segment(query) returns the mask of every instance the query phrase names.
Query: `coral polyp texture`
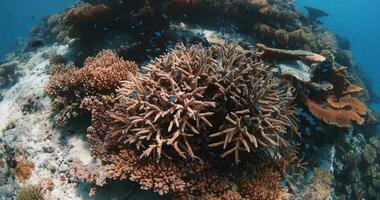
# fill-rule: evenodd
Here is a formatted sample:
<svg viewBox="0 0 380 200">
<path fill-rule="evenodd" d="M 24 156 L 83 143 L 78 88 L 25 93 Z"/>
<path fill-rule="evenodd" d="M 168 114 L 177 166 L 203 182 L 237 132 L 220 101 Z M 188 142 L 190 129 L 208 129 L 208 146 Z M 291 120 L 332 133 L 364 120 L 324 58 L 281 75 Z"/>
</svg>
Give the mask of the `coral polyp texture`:
<svg viewBox="0 0 380 200">
<path fill-rule="evenodd" d="M 87 108 L 86 104 L 89 104 L 89 101 L 96 99 L 103 101 L 115 94 L 115 88 L 119 85 L 119 81 L 127 79 L 130 74 L 137 73 L 137 66 L 135 63 L 123 60 L 110 50 L 104 50 L 95 57 L 91 57 L 87 58 L 84 64 L 84 67 L 80 69 L 71 64 L 65 65 L 53 65 L 52 74 L 46 87 L 45 86 L 45 91 L 53 100 L 55 109 L 57 113 L 54 118 L 55 122 L 60 125 L 64 125 L 68 123 L 70 119 L 74 119 L 82 115 Z"/>
</svg>

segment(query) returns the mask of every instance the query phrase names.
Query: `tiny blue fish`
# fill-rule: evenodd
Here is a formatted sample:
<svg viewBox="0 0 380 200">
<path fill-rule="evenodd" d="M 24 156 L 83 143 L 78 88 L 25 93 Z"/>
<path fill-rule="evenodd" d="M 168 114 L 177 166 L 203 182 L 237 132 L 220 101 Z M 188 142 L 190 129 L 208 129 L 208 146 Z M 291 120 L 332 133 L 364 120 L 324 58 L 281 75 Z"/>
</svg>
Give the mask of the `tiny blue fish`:
<svg viewBox="0 0 380 200">
<path fill-rule="evenodd" d="M 171 103 L 175 101 L 176 97 L 174 96 L 170 96 L 168 99 L 168 103 Z"/>
<path fill-rule="evenodd" d="M 130 98 L 134 98 L 137 97 L 138 92 L 135 90 L 129 95 Z"/>
<path fill-rule="evenodd" d="M 255 108 L 258 112 L 260 109 L 260 104 L 256 103 L 255 106 Z"/>
<path fill-rule="evenodd" d="M 161 33 L 159 32 L 154 32 L 155 35 L 159 37 L 161 36 Z"/>
</svg>

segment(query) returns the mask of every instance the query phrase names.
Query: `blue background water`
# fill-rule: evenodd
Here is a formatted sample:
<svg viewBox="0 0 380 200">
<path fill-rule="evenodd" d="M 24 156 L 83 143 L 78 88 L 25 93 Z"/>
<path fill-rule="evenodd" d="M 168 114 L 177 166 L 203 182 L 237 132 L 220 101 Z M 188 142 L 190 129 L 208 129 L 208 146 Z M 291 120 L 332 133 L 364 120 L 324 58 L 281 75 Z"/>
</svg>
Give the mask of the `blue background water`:
<svg viewBox="0 0 380 200">
<path fill-rule="evenodd" d="M 373 85 L 376 90 L 380 92 L 380 66 L 378 66 L 378 60 L 380 57 L 380 42 L 379 38 L 380 24 L 380 0 L 295 0 L 296 4 L 302 7 L 306 5 L 322 9 L 328 12 L 331 16 L 322 19 L 325 27 L 330 30 L 339 34 L 344 37 L 348 38 L 351 43 L 354 58 L 357 62 L 362 70 L 366 72 L 373 81 Z M 56 13 L 74 3 L 76 0 L 0 0 L 0 58 L 2 58 L 5 54 L 18 39 L 27 36 L 28 31 L 40 21 L 42 17 Z"/>
<path fill-rule="evenodd" d="M 75 2 L 75 0 L 0 0 L 0 60 L 12 47 L 19 40 L 27 36 L 30 29 L 39 23 L 43 17 L 55 14 L 67 7 Z"/>
</svg>

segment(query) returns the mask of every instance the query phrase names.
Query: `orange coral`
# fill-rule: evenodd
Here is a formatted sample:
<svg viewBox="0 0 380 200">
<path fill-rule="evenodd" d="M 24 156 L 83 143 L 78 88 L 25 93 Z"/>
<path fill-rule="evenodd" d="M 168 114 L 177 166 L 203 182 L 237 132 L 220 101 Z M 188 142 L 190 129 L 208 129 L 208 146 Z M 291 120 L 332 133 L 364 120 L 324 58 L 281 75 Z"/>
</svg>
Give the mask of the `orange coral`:
<svg viewBox="0 0 380 200">
<path fill-rule="evenodd" d="M 16 158 L 17 165 L 13 168 L 11 168 L 11 171 L 21 183 L 23 183 L 28 179 L 29 179 L 31 175 L 34 168 L 34 163 L 30 161 L 27 160 L 26 157 L 22 156 L 20 156 Z"/>
<path fill-rule="evenodd" d="M 84 68 L 80 69 L 80 76 L 83 81 L 83 87 L 88 88 L 88 90 L 114 90 L 118 86 L 120 81 L 124 80 L 128 77 L 129 73 L 133 74 L 137 74 L 137 67 L 135 63 L 130 61 L 125 61 L 117 56 L 113 51 L 109 50 L 103 50 L 94 57 L 90 57 L 85 60 L 84 64 Z"/>
<path fill-rule="evenodd" d="M 91 34 L 91 30 L 96 29 L 94 24 L 99 24 L 102 18 L 108 13 L 110 9 L 106 5 L 102 4 L 98 5 L 93 5 L 85 3 L 67 10 L 61 14 L 62 18 L 60 22 L 61 27 L 62 26 L 66 28 L 60 31 L 60 34 L 66 34 L 72 38 L 78 38 L 82 39 L 91 38 L 88 34 Z M 60 29 L 57 25 L 56 29 Z"/>
</svg>

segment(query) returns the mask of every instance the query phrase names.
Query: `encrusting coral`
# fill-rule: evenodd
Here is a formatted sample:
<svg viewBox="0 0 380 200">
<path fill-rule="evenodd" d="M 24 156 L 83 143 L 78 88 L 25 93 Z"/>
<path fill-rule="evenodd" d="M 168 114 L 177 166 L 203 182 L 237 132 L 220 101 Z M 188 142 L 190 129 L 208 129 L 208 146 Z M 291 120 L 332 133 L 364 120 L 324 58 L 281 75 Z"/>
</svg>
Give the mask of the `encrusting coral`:
<svg viewBox="0 0 380 200">
<path fill-rule="evenodd" d="M 129 61 L 125 61 L 117 56 L 112 50 L 104 50 L 95 57 L 91 57 L 87 58 L 84 64 L 84 67 L 79 69 L 71 64 L 65 65 L 53 65 L 52 74 L 45 89 L 46 94 L 53 98 L 55 109 L 58 112 L 55 117 L 55 122 L 60 125 L 65 125 L 72 119 L 82 115 L 87 108 L 86 104 L 89 104 L 89 100 L 97 99 L 102 101 L 106 100 L 108 96 L 112 96 L 115 92 L 114 91 L 119 84 L 119 81 L 127 79 L 129 73 L 137 73 L 137 67 L 135 63 Z"/>
</svg>

